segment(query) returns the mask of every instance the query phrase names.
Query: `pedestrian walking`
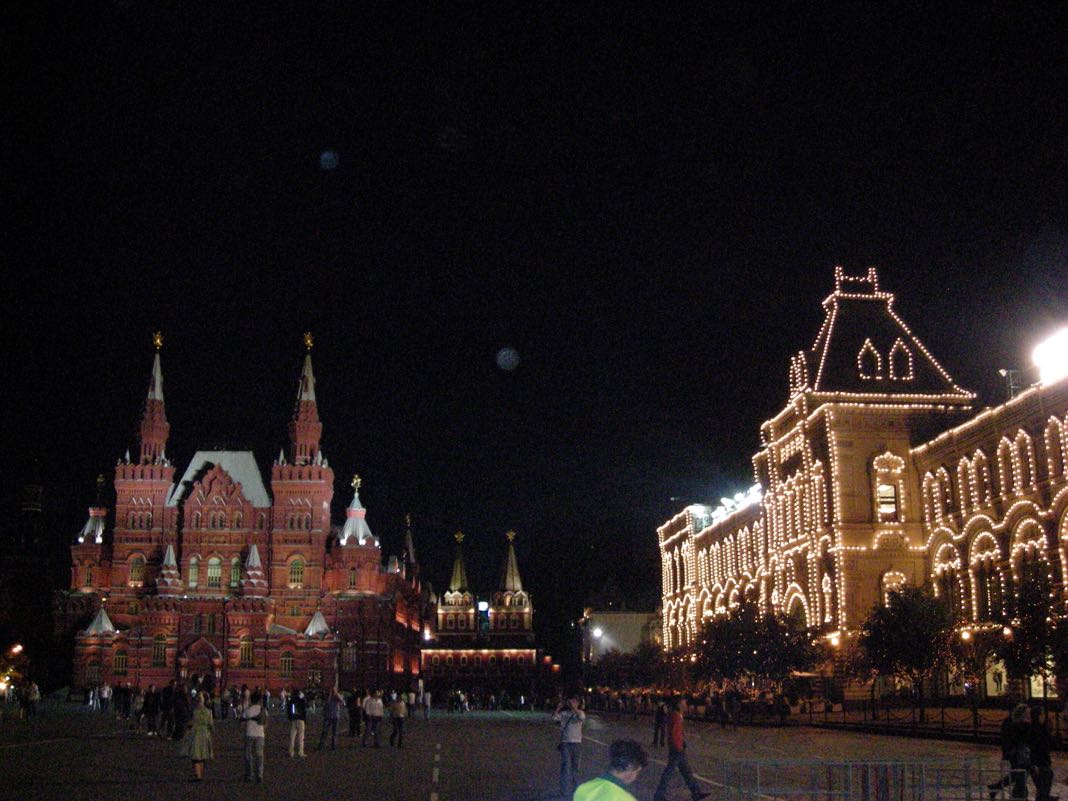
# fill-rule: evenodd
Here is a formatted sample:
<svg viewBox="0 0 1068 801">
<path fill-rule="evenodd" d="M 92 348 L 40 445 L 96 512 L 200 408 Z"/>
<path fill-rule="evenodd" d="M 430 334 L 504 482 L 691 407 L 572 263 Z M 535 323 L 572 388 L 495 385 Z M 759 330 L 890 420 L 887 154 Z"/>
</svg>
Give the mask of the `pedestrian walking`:
<svg viewBox="0 0 1068 801">
<path fill-rule="evenodd" d="M 654 715 L 653 747 L 663 747 L 665 744 L 665 737 L 668 714 L 667 703 L 666 699 L 661 698 L 656 705 Z"/>
<path fill-rule="evenodd" d="M 262 783 L 264 771 L 265 730 L 268 717 L 268 713 L 265 705 L 261 703 L 262 699 L 258 689 L 250 694 L 248 704 L 243 710 L 240 718 L 243 724 L 244 744 L 244 762 L 245 766 L 244 781 L 249 782 L 254 780 L 258 783 Z"/>
<path fill-rule="evenodd" d="M 301 690 L 289 696 L 286 712 L 290 723 L 289 742 L 288 753 L 291 758 L 295 756 L 305 757 L 305 747 L 304 749 L 307 708 L 304 692 Z"/>
<path fill-rule="evenodd" d="M 404 699 L 405 694 L 401 693 L 391 705 L 390 712 L 392 727 L 389 742 L 391 747 L 395 745 L 398 748 L 403 748 L 403 734 L 405 718 L 407 717 L 407 705 Z"/>
<path fill-rule="evenodd" d="M 179 682 L 175 689 L 173 701 L 173 707 L 174 723 L 172 736 L 174 740 L 181 740 L 185 733 L 191 713 L 190 704 L 190 696 L 183 682 Z"/>
<path fill-rule="evenodd" d="M 690 791 L 694 801 L 708 797 L 711 793 L 702 791 L 688 764 L 683 727 L 683 722 L 686 709 L 686 700 L 680 697 L 672 700 L 668 736 L 669 758 L 653 797 L 653 801 L 664 801 L 671 777 L 677 768 Z"/>
<path fill-rule="evenodd" d="M 1003 787 L 1012 785 L 1012 798 L 1021 801 L 1027 798 L 1027 777 L 1032 769 L 1030 711 L 1026 704 L 1021 703 L 1014 707 L 1009 716 L 1003 721 L 1000 734 L 1003 759 L 1009 762 L 1010 772 L 995 783 L 988 785 L 991 799 L 995 799 Z"/>
<path fill-rule="evenodd" d="M 581 708 L 578 695 L 572 695 L 557 707 L 551 719 L 560 726 L 560 741 L 557 746 L 560 753 L 560 774 L 559 785 L 561 798 L 569 798 L 578 785 L 578 775 L 582 738 L 582 727 L 587 715 Z"/>
<path fill-rule="evenodd" d="M 193 709 L 191 727 L 189 735 L 188 755 L 191 761 L 193 769 L 192 781 L 199 782 L 203 780 L 204 761 L 214 759 L 213 744 L 213 733 L 214 727 L 212 711 L 209 707 L 209 699 L 207 693 L 202 691 L 196 697 Z"/>
<path fill-rule="evenodd" d="M 368 724 L 362 738 L 362 744 L 366 748 L 368 737 L 373 737 L 374 748 L 380 748 L 380 726 L 384 712 L 384 707 L 380 691 L 376 691 L 365 699 L 363 709 Z"/>
<path fill-rule="evenodd" d="M 360 736 L 362 727 L 362 698 L 360 693 L 353 689 L 346 701 L 346 710 L 348 715 L 349 735 L 352 738 Z"/>
<path fill-rule="evenodd" d="M 151 684 L 145 694 L 142 712 L 145 720 L 146 730 L 146 734 L 149 736 L 157 735 L 159 730 L 159 709 L 160 697 L 155 685 Z"/>
<path fill-rule="evenodd" d="M 406 701 L 407 715 L 409 717 L 414 717 L 416 704 L 416 693 L 413 691 L 409 691 Z"/>
<path fill-rule="evenodd" d="M 106 682 L 101 685 L 98 694 L 100 702 L 100 710 L 102 714 L 107 714 L 109 711 L 113 692 L 111 686 Z"/>
<path fill-rule="evenodd" d="M 640 744 L 632 740 L 620 740 L 612 743 L 610 747 L 610 760 L 607 772 L 601 776 L 579 786 L 574 793 L 574 801 L 637 801 L 634 795 L 629 792 L 628 787 L 634 783 L 641 771 L 648 764 L 648 758 Z"/>
<path fill-rule="evenodd" d="M 329 731 L 331 751 L 337 749 L 337 730 L 344 702 L 344 700 L 336 686 L 329 693 L 324 706 L 322 729 L 317 751 L 322 751 Z"/>
</svg>

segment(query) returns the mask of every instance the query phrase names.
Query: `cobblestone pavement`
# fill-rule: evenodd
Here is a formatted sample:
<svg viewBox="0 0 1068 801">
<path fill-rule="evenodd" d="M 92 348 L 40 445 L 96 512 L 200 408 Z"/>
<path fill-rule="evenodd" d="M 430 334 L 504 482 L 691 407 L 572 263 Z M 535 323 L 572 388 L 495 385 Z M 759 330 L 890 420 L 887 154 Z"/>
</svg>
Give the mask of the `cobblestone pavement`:
<svg viewBox="0 0 1068 801">
<path fill-rule="evenodd" d="M 177 755 L 177 744 L 128 731 L 121 722 L 69 706 L 47 706 L 36 722 L 6 721 L 0 724 L 0 799 L 53 801 L 230 798 L 306 801 L 345 799 L 376 801 L 546 801 L 556 798 L 558 759 L 555 728 L 545 714 L 496 712 L 453 715 L 436 712 L 428 722 L 417 718 L 406 723 L 404 750 L 390 749 L 384 737 L 381 749 L 365 748 L 346 736 L 339 736 L 337 751 L 316 752 L 320 721 L 309 721 L 306 759 L 290 759 L 286 752 L 288 723 L 276 717 L 268 725 L 265 784 L 244 784 L 240 733 L 234 720 L 218 721 L 215 741 L 217 758 L 208 764 L 203 784 L 189 784 L 190 764 Z M 724 798 L 722 783 L 724 760 L 862 759 L 869 760 L 964 760 L 975 757 L 997 761 L 999 750 L 986 746 L 795 727 L 727 730 L 695 722 L 687 723 L 690 762 L 715 798 Z M 649 721 L 591 715 L 587 725 L 580 772 L 583 781 L 604 770 L 608 743 L 626 736 L 647 744 L 652 739 Z M 666 758 L 666 749 L 649 749 L 653 760 L 633 789 L 638 799 L 650 799 Z M 1068 776 L 1068 759 L 1058 753 L 1053 767 L 1059 784 Z M 677 777 L 668 798 L 679 801 L 689 796 Z M 1068 788 L 1060 786 L 1061 797 L 1068 800 Z"/>
</svg>

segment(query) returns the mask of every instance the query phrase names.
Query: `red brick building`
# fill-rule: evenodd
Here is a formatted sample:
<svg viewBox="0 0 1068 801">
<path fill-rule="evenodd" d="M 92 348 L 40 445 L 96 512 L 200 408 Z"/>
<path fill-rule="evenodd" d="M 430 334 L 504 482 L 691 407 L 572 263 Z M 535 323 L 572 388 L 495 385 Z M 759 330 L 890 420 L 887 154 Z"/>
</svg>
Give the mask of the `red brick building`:
<svg viewBox="0 0 1068 801">
<path fill-rule="evenodd" d="M 136 461 L 128 455 L 115 466 L 115 507 L 95 506 L 72 548 L 71 585 L 56 599 L 57 629 L 75 631 L 74 682 L 82 687 L 104 681 L 145 685 L 197 674 L 217 683 L 267 687 L 332 685 L 336 679 L 344 686 L 410 686 L 420 672 L 419 651 L 427 602 L 408 530 L 403 562 L 392 556 L 384 565 L 379 543 L 368 527 L 355 480 L 344 526 L 331 526 L 330 509 L 335 476 L 320 448 L 323 426 L 319 419 L 309 339 L 294 414 L 288 425 L 289 448 L 271 465 L 269 493 L 252 451 L 213 450 L 194 453 L 179 480 L 165 452 L 170 429 L 166 416 L 160 355 L 156 353 L 140 431 L 140 451 Z"/>
</svg>

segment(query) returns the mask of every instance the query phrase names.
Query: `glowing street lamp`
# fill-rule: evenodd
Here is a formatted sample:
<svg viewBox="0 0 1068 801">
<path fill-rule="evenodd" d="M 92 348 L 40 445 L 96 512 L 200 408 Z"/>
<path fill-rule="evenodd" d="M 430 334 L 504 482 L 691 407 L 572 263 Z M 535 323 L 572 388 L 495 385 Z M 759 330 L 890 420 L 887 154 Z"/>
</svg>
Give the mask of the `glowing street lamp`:
<svg viewBox="0 0 1068 801">
<path fill-rule="evenodd" d="M 600 639 L 603 635 L 603 631 L 600 627 L 596 627 L 593 631 L 593 638 Z"/>
<path fill-rule="evenodd" d="M 11 647 L 10 651 L 12 655 L 16 655 L 20 654 L 23 650 L 23 646 L 17 643 Z"/>
<path fill-rule="evenodd" d="M 1035 347 L 1032 354 L 1032 358 L 1035 365 L 1039 370 L 1041 384 L 1051 384 L 1068 376 L 1068 328 L 1063 328 Z"/>
</svg>

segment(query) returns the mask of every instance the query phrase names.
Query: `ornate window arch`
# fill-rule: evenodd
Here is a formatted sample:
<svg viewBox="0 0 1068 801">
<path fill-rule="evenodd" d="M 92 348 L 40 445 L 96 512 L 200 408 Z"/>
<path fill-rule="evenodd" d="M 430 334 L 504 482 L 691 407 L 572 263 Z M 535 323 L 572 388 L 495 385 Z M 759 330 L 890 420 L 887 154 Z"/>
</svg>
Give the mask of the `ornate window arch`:
<svg viewBox="0 0 1068 801">
<path fill-rule="evenodd" d="M 891 592 L 900 592 L 907 582 L 907 578 L 904 573 L 896 570 L 888 570 L 883 575 L 881 579 L 881 588 L 884 605 L 889 606 L 889 597 Z"/>
<path fill-rule="evenodd" d="M 187 588 L 195 588 L 198 586 L 199 578 L 199 560 L 198 556 L 194 555 L 190 557 L 187 570 Z"/>
<path fill-rule="evenodd" d="M 1002 612 L 1005 593 L 1005 582 L 1000 565 L 1002 558 L 1001 550 L 995 536 L 987 530 L 974 536 L 971 544 L 969 560 L 974 620 L 978 623 L 999 621 Z"/>
<path fill-rule="evenodd" d="M 250 635 L 246 634 L 240 637 L 239 644 L 239 667 L 252 667 L 254 663 L 253 640 Z"/>
<path fill-rule="evenodd" d="M 949 611 L 954 620 L 960 620 L 965 614 L 964 606 L 965 602 L 964 589 L 961 574 L 961 559 L 957 550 L 951 543 L 944 543 L 935 551 L 933 566 L 934 589 L 937 596 L 944 599 L 948 605 Z"/>
<path fill-rule="evenodd" d="M 207 562 L 206 585 L 209 589 L 217 589 L 221 588 L 222 567 L 222 560 L 217 555 L 209 558 Z"/>
<path fill-rule="evenodd" d="M 889 376 L 891 380 L 910 381 L 914 378 L 914 368 L 912 351 L 905 345 L 902 339 L 898 338 L 890 350 L 889 359 Z"/>
<path fill-rule="evenodd" d="M 167 639 L 165 635 L 161 634 L 156 634 L 153 639 L 152 660 L 152 665 L 156 667 L 161 667 L 166 666 L 166 651 Z"/>
<path fill-rule="evenodd" d="M 134 587 L 143 587 L 146 562 L 144 555 L 137 554 L 130 557 L 129 568 L 129 586 Z"/>
<path fill-rule="evenodd" d="M 865 340 L 857 355 L 857 365 L 860 378 L 866 380 L 883 380 L 883 359 L 869 338 Z"/>
<path fill-rule="evenodd" d="M 305 579 L 305 562 L 302 556 L 296 555 L 290 561 L 288 567 L 288 585 L 295 588 L 302 587 Z"/>
</svg>

